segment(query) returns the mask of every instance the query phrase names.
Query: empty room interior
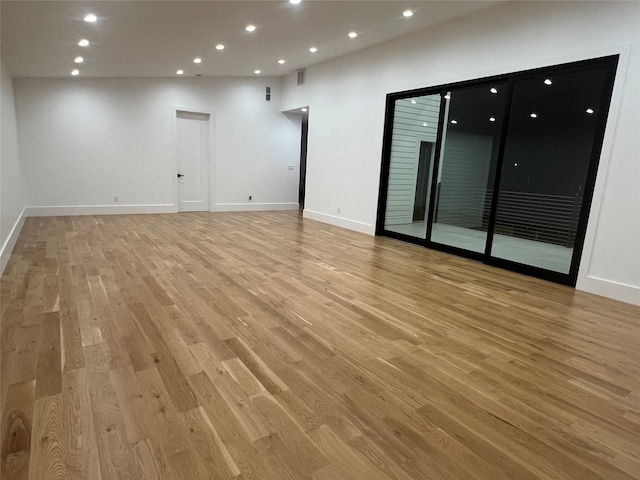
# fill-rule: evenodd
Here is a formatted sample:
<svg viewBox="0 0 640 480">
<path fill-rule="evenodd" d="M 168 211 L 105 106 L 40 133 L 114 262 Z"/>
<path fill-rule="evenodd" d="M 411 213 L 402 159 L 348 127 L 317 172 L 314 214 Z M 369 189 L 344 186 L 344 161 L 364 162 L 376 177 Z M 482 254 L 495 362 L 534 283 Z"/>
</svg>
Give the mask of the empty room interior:
<svg viewBox="0 0 640 480">
<path fill-rule="evenodd" d="M 367 480 L 640 479 L 640 1 L 237 0 L 233 1 L 1 1 L 0 134 L 0 391 L 1 479 Z"/>
</svg>

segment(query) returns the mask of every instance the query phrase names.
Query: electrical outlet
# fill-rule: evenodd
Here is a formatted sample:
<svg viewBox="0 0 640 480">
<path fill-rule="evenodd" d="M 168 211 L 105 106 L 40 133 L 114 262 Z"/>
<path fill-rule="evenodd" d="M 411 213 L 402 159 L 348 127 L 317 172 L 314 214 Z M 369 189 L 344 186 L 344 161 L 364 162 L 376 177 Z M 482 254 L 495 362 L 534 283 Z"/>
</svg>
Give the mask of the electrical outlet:
<svg viewBox="0 0 640 480">
<path fill-rule="evenodd" d="M 118 195 L 114 195 L 113 200 L 115 203 L 119 202 L 119 197 Z"/>
</svg>

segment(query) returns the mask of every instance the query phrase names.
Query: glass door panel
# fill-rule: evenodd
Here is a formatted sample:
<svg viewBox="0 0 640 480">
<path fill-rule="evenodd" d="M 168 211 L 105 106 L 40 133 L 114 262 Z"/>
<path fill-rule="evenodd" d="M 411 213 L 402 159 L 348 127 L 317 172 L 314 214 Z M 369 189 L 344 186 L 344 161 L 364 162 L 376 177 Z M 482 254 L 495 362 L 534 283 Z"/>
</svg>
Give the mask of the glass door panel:
<svg viewBox="0 0 640 480">
<path fill-rule="evenodd" d="M 490 256 L 565 274 L 570 272 L 585 188 L 599 116 L 602 112 L 607 81 L 606 67 L 577 72 L 539 75 L 514 82 L 497 202 L 496 221 Z"/>
<path fill-rule="evenodd" d="M 384 230 L 420 239 L 426 238 L 426 222 L 429 209 L 431 173 L 433 169 L 436 139 L 438 131 L 441 97 L 437 94 L 395 100 L 386 205 L 384 221 Z"/>
<path fill-rule="evenodd" d="M 507 94 L 507 82 L 497 82 L 491 84 L 449 91 L 444 97 L 445 105 L 444 129 L 437 177 L 434 181 L 435 189 L 435 205 L 430 240 L 436 243 L 479 253 L 485 252 L 497 160 L 500 144 L 500 136 Z"/>
</svg>

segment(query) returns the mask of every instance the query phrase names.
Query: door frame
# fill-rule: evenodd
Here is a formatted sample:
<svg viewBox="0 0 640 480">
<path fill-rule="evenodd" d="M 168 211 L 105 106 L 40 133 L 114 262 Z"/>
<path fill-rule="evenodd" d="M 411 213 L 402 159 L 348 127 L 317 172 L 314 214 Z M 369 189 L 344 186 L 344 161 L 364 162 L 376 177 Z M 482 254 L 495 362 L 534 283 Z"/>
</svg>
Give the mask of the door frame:
<svg viewBox="0 0 640 480">
<path fill-rule="evenodd" d="M 209 116 L 208 123 L 207 155 L 208 159 L 206 166 L 208 174 L 207 174 L 209 183 L 207 195 L 207 211 L 212 211 L 214 203 L 215 158 L 214 141 L 214 114 L 211 110 L 204 107 L 192 107 L 177 105 L 173 104 L 171 109 L 172 115 L 172 179 L 174 203 L 174 213 L 179 213 L 179 185 L 177 176 L 178 170 L 177 126 L 177 112 L 180 111 L 191 113 L 201 114 Z"/>
</svg>

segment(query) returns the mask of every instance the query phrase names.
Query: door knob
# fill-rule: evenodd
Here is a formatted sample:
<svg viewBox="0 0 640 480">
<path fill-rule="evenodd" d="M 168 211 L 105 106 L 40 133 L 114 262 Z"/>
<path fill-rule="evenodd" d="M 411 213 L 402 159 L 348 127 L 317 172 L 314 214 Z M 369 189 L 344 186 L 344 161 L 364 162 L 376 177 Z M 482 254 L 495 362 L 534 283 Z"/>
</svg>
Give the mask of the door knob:
<svg viewBox="0 0 640 480">
<path fill-rule="evenodd" d="M 177 176 L 179 178 L 183 177 L 185 175 L 178 173 Z"/>
</svg>

